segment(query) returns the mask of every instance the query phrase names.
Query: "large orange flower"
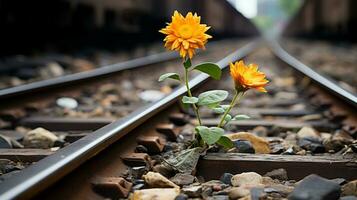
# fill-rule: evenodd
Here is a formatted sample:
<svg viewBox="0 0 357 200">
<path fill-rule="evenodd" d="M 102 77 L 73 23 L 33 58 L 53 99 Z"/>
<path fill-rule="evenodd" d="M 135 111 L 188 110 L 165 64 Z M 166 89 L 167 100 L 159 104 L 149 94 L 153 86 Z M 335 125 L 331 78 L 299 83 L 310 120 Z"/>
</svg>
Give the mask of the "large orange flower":
<svg viewBox="0 0 357 200">
<path fill-rule="evenodd" d="M 183 17 L 177 10 L 172 17 L 172 22 L 170 23 L 164 28 L 159 31 L 160 32 L 167 35 L 164 40 L 165 42 L 165 47 L 170 50 L 174 50 L 179 51 L 181 57 L 185 58 L 188 55 L 191 59 L 195 53 L 195 49 L 205 49 L 205 45 L 208 39 L 213 37 L 205 33 L 210 27 L 204 24 L 200 24 L 200 16 L 197 16 L 197 14 L 192 14 L 191 12 L 187 13 L 186 17 Z"/>
<path fill-rule="evenodd" d="M 241 59 L 239 62 L 234 63 L 230 63 L 230 73 L 235 83 L 236 89 L 241 91 L 245 91 L 252 88 L 257 90 L 261 92 L 267 92 L 264 87 L 266 86 L 269 81 L 265 78 L 265 74 L 262 72 L 258 71 L 258 67 L 257 64 L 249 64 L 247 67 Z"/>
</svg>

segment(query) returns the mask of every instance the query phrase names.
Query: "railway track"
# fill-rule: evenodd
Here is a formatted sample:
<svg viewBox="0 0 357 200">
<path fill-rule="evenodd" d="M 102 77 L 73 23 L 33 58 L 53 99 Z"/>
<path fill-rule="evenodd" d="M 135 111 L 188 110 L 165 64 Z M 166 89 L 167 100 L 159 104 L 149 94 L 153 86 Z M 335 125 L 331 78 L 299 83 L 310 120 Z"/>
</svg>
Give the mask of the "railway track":
<svg viewBox="0 0 357 200">
<path fill-rule="evenodd" d="M 243 109 L 231 111 L 249 115 L 252 119 L 233 122 L 229 129 L 230 133 L 241 131 L 249 131 L 267 140 L 269 144 L 270 154 L 254 154 L 237 149 L 230 153 L 218 152 L 213 148 L 199 161 L 195 176 L 201 177 L 205 180 L 219 179 L 221 175 L 228 172 L 234 174 L 250 171 L 262 174 L 278 168 L 284 168 L 287 172 L 290 180 L 299 180 L 310 174 L 318 174 L 326 178 L 343 178 L 349 181 L 357 178 L 356 147 L 356 97 L 310 69 L 286 53 L 277 43 L 269 42 L 268 49 L 261 40 L 256 40 L 226 56 L 219 55 L 222 59 L 216 63 L 224 69 L 229 62 L 245 58 L 248 62 L 257 62 L 272 82 L 268 88 L 269 94 L 264 96 L 250 92 L 240 106 Z M 35 117 L 18 120 L 21 125 L 34 128 L 39 126 L 56 131 L 65 131 L 75 142 L 53 153 L 34 152 L 30 155 L 19 151 L 12 156 L 2 158 L 23 159 L 30 158 L 37 162 L 0 182 L 0 193 L 3 199 L 25 199 L 29 198 L 42 199 L 87 199 L 116 198 L 127 195 L 132 183 L 135 188 L 145 187 L 139 175 L 147 167 L 168 176 L 160 163 L 165 156 L 172 155 L 183 149 L 185 141 L 192 136 L 192 128 L 196 122 L 190 110 L 183 110 L 178 102 L 179 97 L 185 93 L 185 88 L 176 88 L 163 98 L 134 111 L 125 117 L 113 122 L 112 120 L 88 120 L 69 118 L 65 121 L 56 121 L 56 118 Z M 208 89 L 213 86 L 217 89 L 217 84 L 201 73 L 190 80 L 190 85 L 197 92 Z M 202 110 L 203 122 L 207 126 L 216 124 L 215 114 L 207 110 Z M 230 89 L 231 81 L 226 74 L 224 80 L 219 83 L 218 89 Z M 317 136 L 316 140 L 310 140 L 303 137 L 304 134 Z M 22 88 L 14 96 L 28 93 L 27 88 Z M 80 127 L 86 127 L 86 130 L 96 130 L 89 134 L 82 133 Z M 7 99 L 13 96 L 8 93 L 3 93 Z M 340 143 L 336 144 L 337 138 L 341 138 Z M 68 133 L 68 129 L 75 132 Z M 69 188 L 76 188 L 75 192 Z M 228 196 L 222 192 L 221 196 Z M 17 102 L 12 102 L 12 107 Z M 292 181 L 289 186 L 294 186 Z M 132 66 L 139 64 L 134 62 Z M 102 75 L 110 72 L 106 71 Z"/>
</svg>

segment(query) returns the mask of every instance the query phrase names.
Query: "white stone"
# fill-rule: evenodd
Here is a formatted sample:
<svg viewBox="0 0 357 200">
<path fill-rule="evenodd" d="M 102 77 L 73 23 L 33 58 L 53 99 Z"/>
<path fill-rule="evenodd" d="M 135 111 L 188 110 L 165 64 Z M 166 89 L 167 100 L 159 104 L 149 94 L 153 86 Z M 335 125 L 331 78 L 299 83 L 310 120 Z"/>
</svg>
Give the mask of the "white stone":
<svg viewBox="0 0 357 200">
<path fill-rule="evenodd" d="M 56 104 L 61 107 L 71 109 L 76 109 L 74 108 L 78 107 L 78 103 L 75 99 L 67 97 L 61 97 L 56 100 Z"/>
<path fill-rule="evenodd" d="M 245 173 L 237 174 L 232 177 L 231 181 L 233 186 L 237 187 L 242 186 L 248 185 L 250 186 L 254 185 L 258 185 L 262 184 L 263 179 L 262 176 L 254 172 L 247 172 Z"/>
</svg>

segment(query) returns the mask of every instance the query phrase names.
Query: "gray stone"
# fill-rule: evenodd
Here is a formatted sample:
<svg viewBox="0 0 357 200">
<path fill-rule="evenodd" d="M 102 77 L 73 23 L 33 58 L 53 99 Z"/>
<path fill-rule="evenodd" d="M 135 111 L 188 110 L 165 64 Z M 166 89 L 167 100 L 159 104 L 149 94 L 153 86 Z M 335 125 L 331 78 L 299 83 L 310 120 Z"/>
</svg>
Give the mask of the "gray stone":
<svg viewBox="0 0 357 200">
<path fill-rule="evenodd" d="M 7 149 L 12 148 L 12 144 L 11 143 L 8 139 L 7 137 L 0 135 L 0 148 L 5 148 Z"/>
<path fill-rule="evenodd" d="M 302 148 L 306 150 L 311 151 L 313 153 L 323 153 L 325 152 L 325 148 L 321 141 L 315 138 L 311 137 L 303 137 L 305 138 L 300 138 L 298 141 L 298 145 Z"/>
<path fill-rule="evenodd" d="M 147 172 L 147 170 L 146 166 L 140 166 L 138 167 L 132 167 L 131 170 L 131 174 L 134 179 L 140 179 L 142 176 L 143 175 Z"/>
<path fill-rule="evenodd" d="M 220 181 L 228 185 L 232 185 L 231 180 L 233 176 L 234 175 L 229 173 L 225 173 L 220 177 Z"/>
<path fill-rule="evenodd" d="M 188 198 L 189 197 L 185 194 L 180 194 L 174 199 L 177 200 L 187 200 Z"/>
<path fill-rule="evenodd" d="M 335 200 L 339 199 L 341 191 L 341 189 L 340 185 L 334 182 L 316 175 L 313 174 L 308 176 L 301 180 L 299 184 L 297 185 L 293 191 L 288 197 L 289 200 Z"/>
<path fill-rule="evenodd" d="M 254 155 L 255 151 L 255 150 L 251 142 L 246 140 L 236 140 L 234 141 L 233 141 L 235 148 L 234 152 L 241 153 L 253 153 Z"/>
<path fill-rule="evenodd" d="M 192 184 L 194 182 L 195 178 L 195 177 L 190 174 L 181 173 L 177 173 L 175 176 L 170 179 L 171 181 L 180 186 Z"/>
<path fill-rule="evenodd" d="M 204 199 L 209 200 L 229 200 L 229 196 L 227 195 L 216 195 L 212 196 Z"/>
<path fill-rule="evenodd" d="M 132 187 L 132 191 L 139 190 L 143 189 L 145 185 L 145 184 L 140 183 L 140 184 L 135 185 Z"/>
<path fill-rule="evenodd" d="M 288 178 L 287 173 L 285 169 L 279 168 L 281 169 L 277 169 L 267 173 L 263 176 L 265 176 L 269 177 L 273 179 L 277 179 L 282 181 L 284 180 L 288 180 Z"/>
<path fill-rule="evenodd" d="M 182 190 L 181 191 L 190 197 L 199 197 L 201 194 L 202 190 L 202 186 L 190 186 L 188 187 L 182 188 Z"/>
</svg>

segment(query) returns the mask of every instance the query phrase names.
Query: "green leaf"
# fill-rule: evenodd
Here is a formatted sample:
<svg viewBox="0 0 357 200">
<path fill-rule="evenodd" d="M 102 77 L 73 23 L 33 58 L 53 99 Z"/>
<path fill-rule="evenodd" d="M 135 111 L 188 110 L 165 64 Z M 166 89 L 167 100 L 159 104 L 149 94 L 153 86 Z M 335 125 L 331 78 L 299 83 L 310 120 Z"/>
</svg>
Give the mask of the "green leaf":
<svg viewBox="0 0 357 200">
<path fill-rule="evenodd" d="M 240 120 L 249 119 L 250 117 L 246 115 L 238 115 L 234 116 L 235 117 L 231 120 Z"/>
<path fill-rule="evenodd" d="M 221 107 L 215 107 L 217 108 L 213 108 L 213 112 L 217 113 L 218 114 L 222 114 L 226 111 Z"/>
<path fill-rule="evenodd" d="M 232 141 L 227 137 L 225 136 L 221 136 L 220 138 L 216 143 L 222 146 L 227 149 L 230 149 L 234 147 L 234 145 Z"/>
<path fill-rule="evenodd" d="M 229 114 L 228 113 L 225 117 L 224 121 L 227 123 L 232 120 L 232 116 Z"/>
<path fill-rule="evenodd" d="M 224 134 L 224 130 L 222 128 L 214 127 L 209 128 L 205 126 L 197 126 L 196 129 L 197 131 L 205 142 L 209 145 L 213 144 L 218 141 L 220 137 Z"/>
<path fill-rule="evenodd" d="M 183 103 L 188 104 L 194 104 L 198 102 L 198 98 L 196 97 L 191 97 L 183 96 L 182 101 Z"/>
<path fill-rule="evenodd" d="M 216 104 L 226 99 L 228 95 L 228 92 L 223 90 L 212 90 L 200 94 L 198 97 L 199 98 L 198 105 L 209 105 Z"/>
<path fill-rule="evenodd" d="M 222 108 L 226 111 L 230 106 L 231 105 L 221 105 Z"/>
<path fill-rule="evenodd" d="M 210 76 L 214 79 L 219 80 L 221 77 L 222 72 L 220 67 L 217 65 L 213 63 L 203 63 L 194 67 L 193 70 L 198 70 L 209 75 Z"/>
<path fill-rule="evenodd" d="M 185 68 L 187 69 L 191 67 L 192 66 L 191 61 L 190 57 L 189 59 L 188 57 L 184 63 L 183 63 Z"/>
<path fill-rule="evenodd" d="M 158 81 L 161 82 L 169 78 L 172 79 L 180 81 L 180 78 L 179 74 L 175 73 L 168 73 L 161 75 Z"/>
</svg>

